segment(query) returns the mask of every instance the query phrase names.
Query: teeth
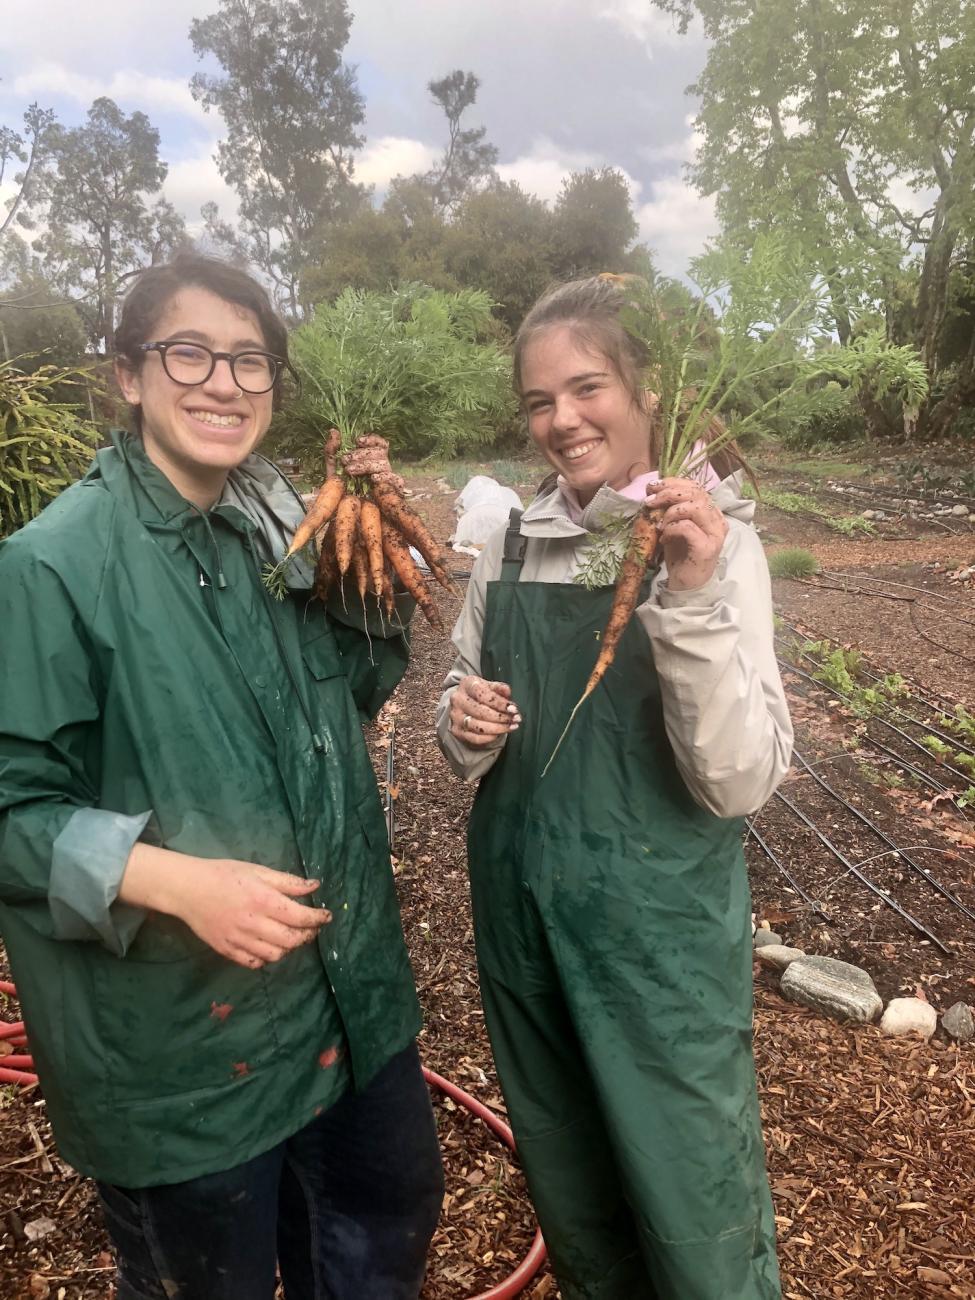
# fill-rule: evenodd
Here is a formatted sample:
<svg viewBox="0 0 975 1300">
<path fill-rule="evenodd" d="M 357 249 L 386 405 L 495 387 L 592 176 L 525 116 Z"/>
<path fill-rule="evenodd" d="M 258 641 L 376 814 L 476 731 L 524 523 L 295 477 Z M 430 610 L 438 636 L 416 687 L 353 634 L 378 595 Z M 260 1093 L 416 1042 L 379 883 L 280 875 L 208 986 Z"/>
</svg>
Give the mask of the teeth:
<svg viewBox="0 0 975 1300">
<path fill-rule="evenodd" d="M 599 444 L 594 441 L 588 443 L 565 449 L 562 454 L 567 460 L 574 460 L 579 458 L 586 454 Z"/>
<path fill-rule="evenodd" d="M 215 413 L 206 411 L 191 411 L 190 414 L 199 421 L 220 427 L 238 427 L 242 422 L 242 417 L 236 414 L 230 415 L 219 415 Z"/>
</svg>

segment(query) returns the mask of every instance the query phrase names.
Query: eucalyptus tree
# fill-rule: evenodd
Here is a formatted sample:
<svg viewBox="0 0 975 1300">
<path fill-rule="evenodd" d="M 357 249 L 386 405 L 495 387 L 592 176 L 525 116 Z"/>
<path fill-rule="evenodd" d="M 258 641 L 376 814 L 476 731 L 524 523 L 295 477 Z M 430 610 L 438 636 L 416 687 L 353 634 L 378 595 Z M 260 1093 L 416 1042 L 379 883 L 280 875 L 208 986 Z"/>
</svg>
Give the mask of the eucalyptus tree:
<svg viewBox="0 0 975 1300">
<path fill-rule="evenodd" d="M 226 137 L 218 145 L 216 159 L 222 177 L 238 194 L 240 217 L 239 235 L 209 204 L 204 213 L 211 233 L 259 266 L 274 283 L 280 303 L 294 318 L 302 314 L 298 281 L 324 228 L 348 215 L 362 202 L 363 189 L 354 183 L 354 153 L 363 143 L 364 102 L 358 90 L 355 71 L 341 60 L 352 22 L 345 0 L 221 0 L 216 12 L 191 22 L 190 37 L 198 57 L 213 56 L 224 70 L 222 77 L 200 72 L 191 79 L 191 93 L 206 109 L 219 111 L 226 125 Z"/>
</svg>

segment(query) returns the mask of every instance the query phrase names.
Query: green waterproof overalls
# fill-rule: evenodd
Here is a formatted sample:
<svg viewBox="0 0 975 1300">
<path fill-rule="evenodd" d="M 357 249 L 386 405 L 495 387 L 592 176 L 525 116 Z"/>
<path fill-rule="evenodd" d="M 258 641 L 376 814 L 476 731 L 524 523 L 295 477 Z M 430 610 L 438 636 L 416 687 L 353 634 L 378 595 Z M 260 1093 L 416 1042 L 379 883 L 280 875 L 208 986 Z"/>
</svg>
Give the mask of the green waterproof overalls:
<svg viewBox="0 0 975 1300">
<path fill-rule="evenodd" d="M 565 1300 L 779 1300 L 780 1290 L 751 1049 L 750 903 L 738 819 L 722 820 L 695 805 L 681 779 L 667 738 L 648 637 L 632 619 L 607 677 L 582 709 L 544 780 L 540 775 L 594 664 L 613 589 L 589 591 L 574 585 L 522 582 L 512 543 L 524 542 L 509 528 L 501 579 L 489 584 L 480 668 L 486 678 L 508 682 L 525 719 L 481 784 L 470 823 L 469 852 L 476 940 L 486 1022 L 528 1183 Z"/>
</svg>

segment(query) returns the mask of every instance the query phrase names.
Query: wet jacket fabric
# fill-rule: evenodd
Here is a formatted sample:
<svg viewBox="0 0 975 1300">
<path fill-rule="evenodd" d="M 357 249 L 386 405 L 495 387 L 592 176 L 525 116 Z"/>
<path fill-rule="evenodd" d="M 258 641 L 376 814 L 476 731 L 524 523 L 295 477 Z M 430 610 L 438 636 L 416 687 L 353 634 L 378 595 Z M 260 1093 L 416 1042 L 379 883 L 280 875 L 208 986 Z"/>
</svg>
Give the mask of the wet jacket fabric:
<svg viewBox="0 0 975 1300">
<path fill-rule="evenodd" d="M 756 750 L 755 736 L 736 736 L 714 757 L 695 752 L 695 739 L 745 713 L 768 688 L 773 712 L 778 693 L 767 667 L 772 625 L 744 628 L 756 608 L 731 604 L 741 591 L 767 593 L 750 531 L 734 522 L 716 581 L 693 602 L 668 607 L 661 577 L 646 581 L 640 613 L 624 632 L 614 663 L 578 716 L 545 777 L 541 774 L 595 661 L 613 596 L 611 588 L 586 589 L 567 580 L 578 563 L 576 533 L 550 534 L 564 526 L 551 501 L 524 512 L 524 561 L 501 563 L 503 537 L 489 546 L 454 637 L 459 652 L 441 706 L 439 737 L 456 770 L 467 776 L 481 757 L 461 762 L 444 725 L 450 692 L 462 669 L 510 684 L 524 720 L 485 765 L 469 825 L 468 849 L 479 973 L 486 1021 L 520 1156 L 565 1300 L 780 1300 L 780 1289 L 751 1050 L 751 906 L 741 842 L 742 814 L 768 794 L 769 770 L 749 786 L 727 755 Z M 701 695 L 678 700 L 691 714 L 678 738 L 686 747 L 679 760 L 667 695 L 682 681 L 692 690 L 696 662 Z M 780 736 L 781 762 L 788 762 L 788 714 L 770 722 L 757 710 L 749 726 Z M 680 643 L 663 675 L 657 643 L 672 612 L 670 631 Z M 728 802 L 729 776 L 735 815 L 715 813 Z"/>
<path fill-rule="evenodd" d="M 284 601 L 270 599 L 261 580 L 262 564 L 277 557 L 302 511 L 295 493 L 270 463 L 254 456 L 232 475 L 223 499 L 205 515 L 181 497 L 133 439 L 119 435 L 83 479 L 0 547 L 0 922 L 61 1155 L 86 1175 L 126 1186 L 159 1185 L 231 1168 L 291 1135 L 350 1087 L 362 1087 L 417 1033 L 419 1016 L 393 889 L 382 809 L 361 731 L 361 719 L 379 709 L 406 667 L 403 637 L 368 642 L 360 630 L 337 622 L 309 599 L 310 574 L 299 565 Z M 115 898 L 128 855 L 139 838 L 188 855 L 246 860 L 323 881 L 309 905 L 327 906 L 334 916 L 316 941 L 255 972 L 216 955 L 179 920 L 126 906 Z"/>
<path fill-rule="evenodd" d="M 665 565 L 654 575 L 647 599 L 637 609 L 660 681 L 664 722 L 678 769 L 696 801 L 721 817 L 741 816 L 761 807 L 784 777 L 791 759 L 792 729 L 771 638 L 772 610 L 768 569 L 758 536 L 751 525 L 755 503 L 742 497 L 738 480 L 732 476 L 711 493 L 730 525 L 716 573 L 710 582 L 696 591 L 669 592 Z M 593 536 L 612 519 L 635 514 L 639 504 L 604 486 L 587 506 L 579 523 L 574 522 L 558 488 L 537 498 L 522 515 L 521 534 L 528 539 L 522 580 L 570 584 L 586 559 Z M 480 675 L 478 666 L 488 583 L 499 576 L 504 529 L 491 538 L 473 567 L 467 600 L 452 635 L 457 654 L 437 714 L 438 739 L 453 770 L 465 780 L 476 781 L 492 766 L 506 742 L 502 736 L 492 748 L 469 748 L 448 733 L 449 692 L 465 674 Z"/>
</svg>

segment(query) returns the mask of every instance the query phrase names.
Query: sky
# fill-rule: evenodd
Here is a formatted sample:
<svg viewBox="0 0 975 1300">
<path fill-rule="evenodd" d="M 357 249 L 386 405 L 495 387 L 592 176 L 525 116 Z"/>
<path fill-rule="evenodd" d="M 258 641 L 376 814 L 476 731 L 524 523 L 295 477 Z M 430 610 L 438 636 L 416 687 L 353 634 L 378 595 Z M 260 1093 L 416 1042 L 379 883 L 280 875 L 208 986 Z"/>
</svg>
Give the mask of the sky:
<svg viewBox="0 0 975 1300">
<path fill-rule="evenodd" d="M 679 276 L 717 229 L 712 201 L 699 196 L 684 180 L 684 166 L 693 158 L 695 101 L 685 93 L 704 65 L 706 47 L 694 28 L 685 36 L 645 0 L 348 0 L 354 19 L 344 59 L 355 67 L 366 104 L 365 145 L 355 164 L 357 179 L 375 185 L 377 200 L 392 177 L 428 168 L 444 147 L 443 113 L 430 100 L 426 84 L 456 68 L 473 71 L 482 82 L 476 105 L 464 119 L 464 126 L 482 126 L 500 154 L 498 172 L 548 201 L 556 199 L 563 177 L 586 166 L 619 168 L 627 178 L 642 240 L 652 247 L 659 270 Z M 188 81 L 196 70 L 220 71 L 197 61 L 189 39 L 190 20 L 218 9 L 217 0 L 84 0 L 4 0 L 0 39 L 0 124 L 19 129 L 25 107 L 35 100 L 70 125 L 81 122 L 94 97 L 108 94 L 125 112 L 144 111 L 161 134 L 160 155 L 170 168 L 163 190 L 194 230 L 200 227 L 200 205 L 214 199 L 226 217 L 237 212 L 233 192 L 223 183 L 212 157 L 223 130 L 220 117 L 205 113 L 190 95 Z"/>
</svg>

